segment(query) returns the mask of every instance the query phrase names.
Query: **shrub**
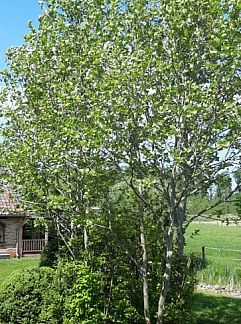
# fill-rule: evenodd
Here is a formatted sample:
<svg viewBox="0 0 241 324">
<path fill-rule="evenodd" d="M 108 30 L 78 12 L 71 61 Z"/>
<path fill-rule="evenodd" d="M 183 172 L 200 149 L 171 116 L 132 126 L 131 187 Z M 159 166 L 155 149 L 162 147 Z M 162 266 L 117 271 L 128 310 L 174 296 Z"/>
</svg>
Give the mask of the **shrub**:
<svg viewBox="0 0 241 324">
<path fill-rule="evenodd" d="M 42 312 L 45 312 L 46 308 L 46 297 L 53 288 L 52 284 L 54 276 L 54 270 L 44 267 L 41 268 L 37 267 L 32 267 L 12 274 L 0 287 L 0 322 L 3 323 L 13 324 L 22 323 L 28 324 L 29 323 L 58 323 L 53 319 L 46 322 L 40 320 Z"/>
<path fill-rule="evenodd" d="M 81 323 L 85 324 L 90 323 L 102 323 L 104 316 L 103 312 L 104 308 L 104 303 L 102 293 L 103 289 L 101 272 L 92 272 L 90 268 L 82 262 L 69 262 L 64 264 L 60 264 L 57 271 L 58 281 L 59 281 L 58 285 L 60 288 L 60 293 L 63 298 L 63 323 Z"/>
<path fill-rule="evenodd" d="M 104 323 L 142 323 L 142 311 L 140 316 L 130 297 L 134 292 L 133 282 L 122 276 L 114 277 L 110 287 L 110 282 L 105 273 L 94 270 L 81 261 L 71 262 L 59 263 L 56 274 L 55 282 L 55 286 L 59 288 L 56 296 L 61 296 L 61 302 L 58 298 L 49 296 L 48 314 L 50 319 L 54 318 L 61 323 L 71 324 L 72 323 L 93 324 Z M 45 316 L 44 320 L 48 319 Z"/>
<path fill-rule="evenodd" d="M 52 239 L 48 241 L 48 242 L 44 247 L 43 251 L 41 255 L 40 262 L 40 266 L 43 267 L 56 267 L 57 265 L 59 248 L 60 244 L 58 238 L 52 238 Z"/>
</svg>

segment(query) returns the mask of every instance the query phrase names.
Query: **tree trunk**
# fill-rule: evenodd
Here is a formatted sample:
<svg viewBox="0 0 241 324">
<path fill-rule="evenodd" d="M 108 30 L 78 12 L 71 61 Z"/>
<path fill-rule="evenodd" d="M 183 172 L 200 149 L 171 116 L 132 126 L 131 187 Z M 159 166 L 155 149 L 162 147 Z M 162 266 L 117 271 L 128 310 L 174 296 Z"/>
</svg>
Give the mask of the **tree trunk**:
<svg viewBox="0 0 241 324">
<path fill-rule="evenodd" d="M 87 227 L 85 224 L 83 232 L 84 249 L 86 252 L 88 249 L 88 238 L 89 240 L 88 235 Z M 89 217 L 89 207 L 87 207 L 85 211 L 85 221 L 87 224 L 87 221 Z"/>
<path fill-rule="evenodd" d="M 88 249 L 88 236 L 87 229 L 88 228 L 84 227 L 83 235 L 84 245 L 84 250 L 87 251 Z"/>
<path fill-rule="evenodd" d="M 177 251 L 178 257 L 181 261 L 183 259 L 184 249 L 184 245 L 185 241 L 184 238 L 184 234 L 183 230 L 182 225 L 178 225 L 177 230 Z"/>
<path fill-rule="evenodd" d="M 166 261 L 164 275 L 163 274 L 162 288 L 159 299 L 158 305 L 157 320 L 156 324 L 162 324 L 163 322 L 163 318 L 164 306 L 165 308 L 167 294 L 170 286 L 170 279 L 172 266 L 173 248 L 173 239 L 174 231 L 173 226 L 173 222 L 172 220 L 168 228 L 167 234 L 165 238 L 166 248 Z"/>
<path fill-rule="evenodd" d="M 175 219 L 175 223 L 177 231 L 177 243 L 178 257 L 181 261 L 183 259 L 184 247 L 185 240 L 184 238 L 184 234 L 183 223 L 185 219 L 186 207 L 186 200 L 183 199 L 180 203 L 180 204 L 177 208 L 176 216 Z"/>
<path fill-rule="evenodd" d="M 143 203 L 139 201 L 139 209 L 140 229 L 140 242 L 142 250 L 142 265 L 141 270 L 143 285 L 143 294 L 144 312 L 145 324 L 151 324 L 150 320 L 149 301 L 148 287 L 147 272 L 147 254 L 145 242 L 144 220 L 144 216 Z"/>
</svg>

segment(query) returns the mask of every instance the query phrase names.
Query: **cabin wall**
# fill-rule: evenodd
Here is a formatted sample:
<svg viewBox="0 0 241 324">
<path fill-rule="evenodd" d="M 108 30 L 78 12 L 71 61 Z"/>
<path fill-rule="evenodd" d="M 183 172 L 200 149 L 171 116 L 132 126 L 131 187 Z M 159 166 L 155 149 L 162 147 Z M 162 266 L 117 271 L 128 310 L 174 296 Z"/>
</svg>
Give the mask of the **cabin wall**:
<svg viewBox="0 0 241 324">
<path fill-rule="evenodd" d="M 0 244 L 0 253 L 4 253 L 4 251 L 9 254 L 13 256 L 17 255 L 16 254 L 16 246 L 19 235 L 19 231 L 22 227 L 23 222 L 22 218 L 13 218 L 15 217 L 1 218 L 0 216 L 0 222 L 4 225 L 5 229 L 5 242 Z"/>
<path fill-rule="evenodd" d="M 17 217 L 11 216 L 0 215 L 0 222 L 3 226 L 0 229 L 0 239 L 1 237 L 0 244 L 0 255 L 5 254 L 11 255 L 13 257 L 18 256 L 16 257 L 21 257 L 27 253 L 41 253 L 45 244 L 47 243 L 48 239 L 48 230 L 47 225 L 43 233 L 34 231 L 32 230 L 29 234 L 28 232 L 29 237 L 26 237 L 26 231 L 24 234 L 24 217 L 22 216 Z M 3 233 L 3 228 L 4 230 L 4 236 Z"/>
</svg>

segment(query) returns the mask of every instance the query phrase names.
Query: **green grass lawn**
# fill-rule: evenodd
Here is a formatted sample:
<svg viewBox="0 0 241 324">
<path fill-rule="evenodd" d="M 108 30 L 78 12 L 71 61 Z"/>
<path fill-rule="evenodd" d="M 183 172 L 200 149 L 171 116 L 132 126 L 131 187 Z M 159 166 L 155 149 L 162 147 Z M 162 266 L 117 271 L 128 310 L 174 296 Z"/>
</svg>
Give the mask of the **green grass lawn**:
<svg viewBox="0 0 241 324">
<path fill-rule="evenodd" d="M 194 252 L 197 255 L 201 256 L 201 247 L 206 246 L 206 257 L 207 263 L 205 268 L 198 271 L 198 280 L 206 283 L 226 285 L 230 284 L 238 288 L 241 288 L 241 227 L 236 227 L 220 226 L 201 224 L 192 224 L 188 229 L 186 235 L 186 253 Z M 199 234 L 193 237 L 192 234 L 195 230 L 199 230 Z M 235 250 L 237 251 L 230 251 Z"/>
<path fill-rule="evenodd" d="M 196 292 L 194 299 L 193 309 L 196 319 L 195 324 L 207 324 L 224 323 L 222 324 L 231 323 L 229 324 L 241 323 L 241 311 L 240 313 L 241 305 L 241 299 L 231 298 L 224 296 L 212 293 L 202 292 Z"/>
<path fill-rule="evenodd" d="M 23 269 L 30 266 L 37 266 L 39 263 L 39 258 L 24 258 L 20 259 L 14 259 L 4 260 L 0 260 L 0 283 L 9 276 L 10 276 L 12 272 L 21 269 Z"/>
</svg>

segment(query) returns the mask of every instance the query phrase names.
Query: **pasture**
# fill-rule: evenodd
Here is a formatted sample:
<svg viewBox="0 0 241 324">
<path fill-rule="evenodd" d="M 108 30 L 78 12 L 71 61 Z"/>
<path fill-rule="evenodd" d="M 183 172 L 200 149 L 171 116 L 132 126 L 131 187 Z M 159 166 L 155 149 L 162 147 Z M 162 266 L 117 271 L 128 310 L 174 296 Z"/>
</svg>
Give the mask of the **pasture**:
<svg viewBox="0 0 241 324">
<path fill-rule="evenodd" d="M 220 226 L 205 224 L 191 224 L 186 233 L 186 247 L 185 249 L 186 253 L 193 253 L 201 257 L 202 246 L 205 246 L 206 262 L 205 267 L 199 269 L 198 274 L 198 280 L 208 284 L 229 285 L 232 287 L 241 288 L 241 227 L 235 226 Z"/>
</svg>

